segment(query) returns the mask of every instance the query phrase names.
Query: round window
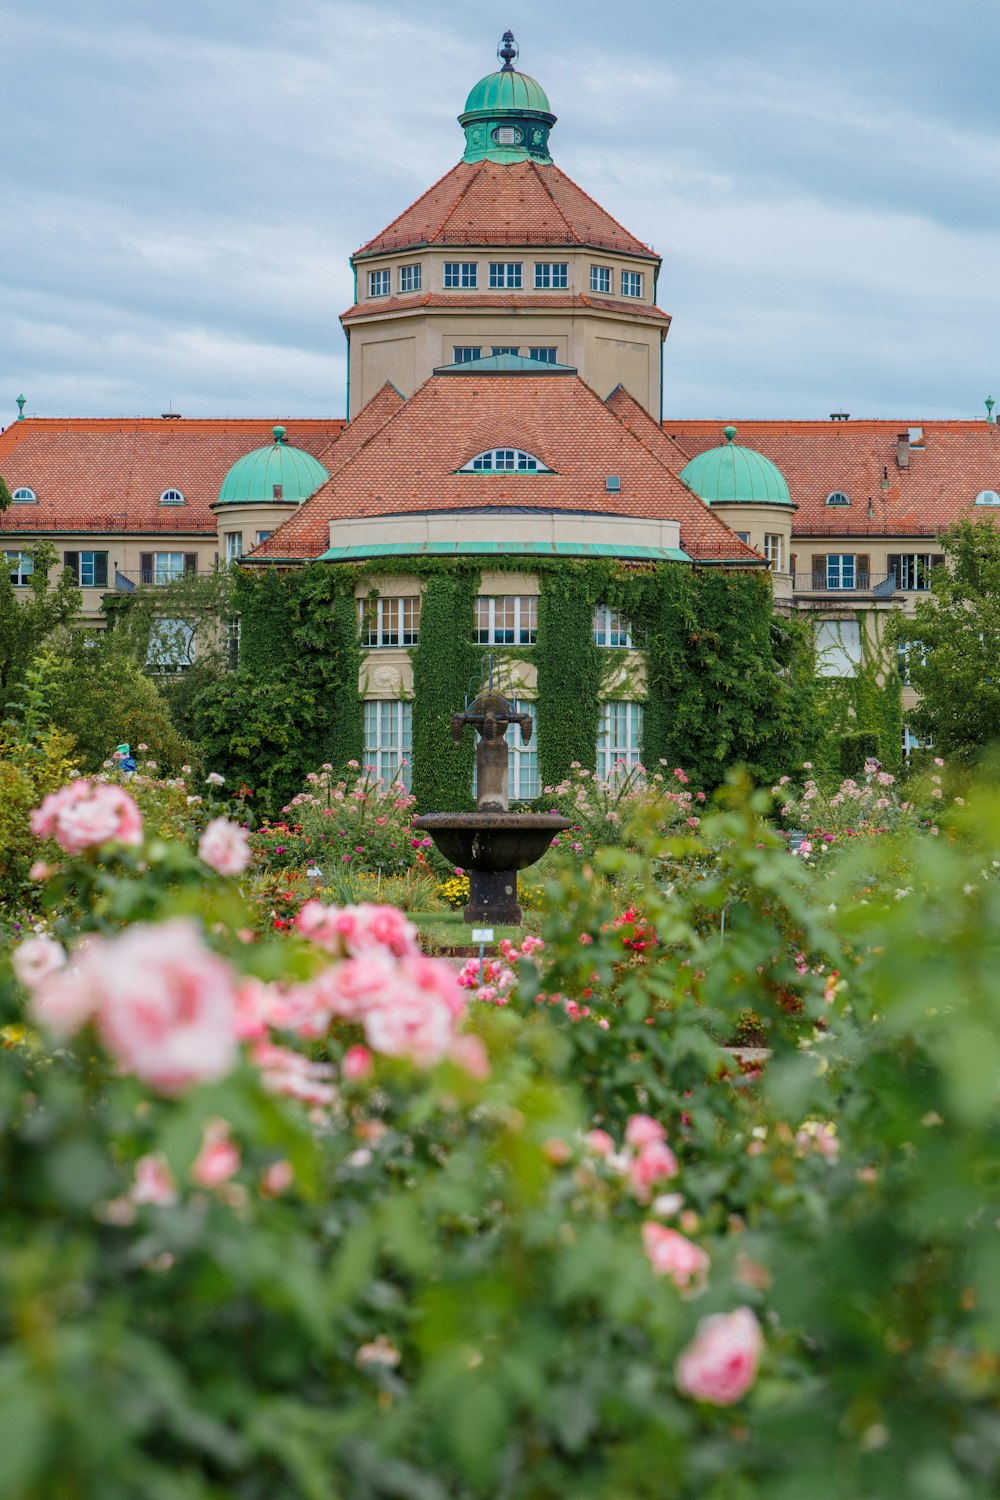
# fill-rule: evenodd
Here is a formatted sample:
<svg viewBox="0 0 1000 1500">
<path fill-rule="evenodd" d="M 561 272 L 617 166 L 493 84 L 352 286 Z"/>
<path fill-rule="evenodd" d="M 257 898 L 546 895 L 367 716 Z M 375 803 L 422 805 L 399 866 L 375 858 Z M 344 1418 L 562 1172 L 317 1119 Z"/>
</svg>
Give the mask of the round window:
<svg viewBox="0 0 1000 1500">
<path fill-rule="evenodd" d="M 976 505 L 1000 506 L 1000 495 L 994 490 L 987 489 L 978 493 L 975 500 Z"/>
<path fill-rule="evenodd" d="M 493 130 L 493 138 L 496 144 L 503 146 L 516 146 L 522 143 L 524 133 L 516 126 L 499 126 Z"/>
</svg>

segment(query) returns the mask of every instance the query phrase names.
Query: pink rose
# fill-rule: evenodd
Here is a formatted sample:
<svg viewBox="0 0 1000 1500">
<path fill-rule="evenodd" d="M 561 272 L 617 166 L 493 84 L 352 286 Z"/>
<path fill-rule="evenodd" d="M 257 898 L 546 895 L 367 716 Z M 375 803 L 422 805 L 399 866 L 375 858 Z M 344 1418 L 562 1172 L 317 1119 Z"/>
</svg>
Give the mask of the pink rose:
<svg viewBox="0 0 1000 1500">
<path fill-rule="evenodd" d="M 160 1206 L 173 1206 L 178 1200 L 176 1184 L 164 1155 L 160 1152 L 144 1155 L 135 1163 L 135 1179 L 128 1196 L 133 1203 Z"/>
<path fill-rule="evenodd" d="M 212 1189 L 229 1180 L 239 1169 L 241 1158 L 239 1150 L 231 1140 L 228 1123 L 222 1119 L 216 1118 L 207 1122 L 204 1128 L 202 1145 L 191 1169 L 192 1179 L 202 1187 Z"/>
<path fill-rule="evenodd" d="M 369 1075 L 373 1067 L 373 1056 L 367 1047 L 358 1044 L 348 1048 L 344 1056 L 341 1067 L 342 1074 L 345 1079 L 351 1081 L 357 1081 Z"/>
<path fill-rule="evenodd" d="M 491 1069 L 486 1047 L 479 1036 L 465 1034 L 456 1038 L 449 1054 L 450 1060 L 477 1081 L 485 1081 L 490 1077 Z"/>
<path fill-rule="evenodd" d="M 142 820 L 137 805 L 121 787 L 79 779 L 46 796 L 40 806 L 31 813 L 31 830 L 40 838 L 53 838 L 68 854 L 78 854 L 89 848 L 113 841 L 134 846 L 142 843 Z"/>
<path fill-rule="evenodd" d="M 225 876 L 237 876 L 244 872 L 251 859 L 247 830 L 222 817 L 210 821 L 199 839 L 198 853 L 203 862 L 218 873 Z"/>
<path fill-rule="evenodd" d="M 641 1148 L 656 1142 L 660 1142 L 666 1140 L 666 1132 L 664 1127 L 656 1120 L 646 1114 L 636 1114 L 628 1118 L 625 1134 L 626 1143 L 637 1148 Z"/>
<path fill-rule="evenodd" d="M 271 1092 L 295 1099 L 314 1107 L 325 1107 L 334 1103 L 338 1094 L 330 1081 L 335 1071 L 331 1064 L 314 1061 L 301 1053 L 267 1042 L 258 1042 L 253 1050 L 253 1059 L 261 1071 L 264 1086 Z"/>
<path fill-rule="evenodd" d="M 66 965 L 66 954 L 61 945 L 53 939 L 46 936 L 36 936 L 28 939 L 15 949 L 12 956 L 13 967 L 18 980 L 26 989 L 33 990 Z"/>
<path fill-rule="evenodd" d="M 179 917 L 160 925 L 136 924 L 111 941 L 97 940 L 87 949 L 86 964 L 97 993 L 97 1025 L 107 1047 L 125 1071 L 136 1075 L 160 1092 L 174 1094 L 195 1083 L 224 1076 L 233 1065 L 235 1007 L 232 978 L 224 962 L 208 950 L 194 921 Z"/>
<path fill-rule="evenodd" d="M 678 1358 L 675 1368 L 676 1383 L 682 1394 L 719 1406 L 729 1406 L 738 1401 L 754 1383 L 764 1345 L 761 1330 L 756 1316 L 750 1308 L 743 1306 L 730 1313 L 716 1314 L 700 1320 L 695 1336 Z"/>
<path fill-rule="evenodd" d="M 29 1012 L 34 1022 L 59 1040 L 63 1040 L 79 1031 L 96 1013 L 102 996 L 99 954 L 103 946 L 101 940 L 91 938 L 80 944 L 73 954 L 71 962 L 50 973 L 33 990 Z"/>
<path fill-rule="evenodd" d="M 697 1296 L 706 1289 L 710 1258 L 704 1250 L 679 1232 L 648 1220 L 642 1227 L 643 1244 L 653 1270 L 658 1275 L 667 1275 L 684 1295 Z"/>
<path fill-rule="evenodd" d="M 406 1056 L 420 1067 L 433 1066 L 449 1053 L 454 1040 L 452 1012 L 438 994 L 409 982 L 402 970 L 380 1004 L 366 1010 L 363 1017 L 364 1028 L 369 1045 L 377 1052 L 391 1056 Z"/>
<path fill-rule="evenodd" d="M 261 1172 L 260 1185 L 260 1194 L 266 1198 L 274 1198 L 286 1192 L 294 1179 L 294 1169 L 291 1163 L 285 1158 L 272 1163 Z"/>
<path fill-rule="evenodd" d="M 268 985 L 255 977 L 246 977 L 239 982 L 234 991 L 234 1036 L 239 1040 L 258 1040 L 266 1037 L 275 1006 L 274 996 Z"/>
<path fill-rule="evenodd" d="M 642 1202 L 648 1201 L 651 1189 L 657 1182 L 674 1177 L 678 1171 L 678 1164 L 673 1152 L 665 1142 L 654 1141 L 642 1148 L 628 1165 L 628 1177 L 635 1197 Z"/>
<path fill-rule="evenodd" d="M 599 1129 L 593 1129 L 585 1136 L 585 1144 L 588 1150 L 594 1154 L 606 1158 L 613 1154 L 615 1147 L 614 1139 L 606 1131 Z"/>
</svg>

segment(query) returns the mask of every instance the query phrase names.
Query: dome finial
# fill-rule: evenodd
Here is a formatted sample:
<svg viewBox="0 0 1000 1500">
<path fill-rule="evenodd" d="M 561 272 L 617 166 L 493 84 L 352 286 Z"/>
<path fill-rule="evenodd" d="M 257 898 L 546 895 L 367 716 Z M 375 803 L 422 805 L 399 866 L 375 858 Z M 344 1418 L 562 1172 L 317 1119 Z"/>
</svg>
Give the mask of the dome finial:
<svg viewBox="0 0 1000 1500">
<path fill-rule="evenodd" d="M 731 425 L 727 425 L 722 431 L 727 443 L 732 443 L 737 435 L 737 430 L 735 426 Z"/>
<path fill-rule="evenodd" d="M 276 446 L 284 445 L 286 440 L 286 428 L 280 424 L 273 427 L 272 431 Z"/>
<path fill-rule="evenodd" d="M 514 72 L 513 64 L 519 55 L 519 51 L 513 33 L 508 29 L 503 35 L 496 55 L 503 63 L 502 72 Z"/>
</svg>

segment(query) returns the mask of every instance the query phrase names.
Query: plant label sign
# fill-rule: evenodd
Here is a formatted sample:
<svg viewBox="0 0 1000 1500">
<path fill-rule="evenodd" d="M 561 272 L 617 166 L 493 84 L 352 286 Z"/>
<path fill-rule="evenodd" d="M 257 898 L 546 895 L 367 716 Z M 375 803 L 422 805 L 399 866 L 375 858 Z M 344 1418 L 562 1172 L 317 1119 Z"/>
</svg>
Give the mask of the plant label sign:
<svg viewBox="0 0 1000 1500">
<path fill-rule="evenodd" d="M 492 943 L 494 940 L 494 928 L 473 928 L 471 936 L 474 943 Z"/>
</svg>

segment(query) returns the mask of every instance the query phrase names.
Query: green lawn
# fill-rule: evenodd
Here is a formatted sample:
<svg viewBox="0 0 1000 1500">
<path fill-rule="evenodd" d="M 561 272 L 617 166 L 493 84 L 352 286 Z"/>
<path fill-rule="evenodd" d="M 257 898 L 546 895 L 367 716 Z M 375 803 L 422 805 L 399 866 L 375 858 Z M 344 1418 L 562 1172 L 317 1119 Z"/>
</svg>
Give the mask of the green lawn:
<svg viewBox="0 0 1000 1500">
<path fill-rule="evenodd" d="M 422 949 L 429 953 L 440 952 L 455 948 L 477 948 L 472 939 L 472 927 L 465 923 L 461 910 L 431 913 L 407 912 L 407 917 L 418 929 Z M 502 938 L 519 943 L 527 933 L 540 934 L 542 918 L 539 912 L 525 912 L 523 926 L 500 926 L 494 928 L 494 944 L 486 946 L 490 952 Z"/>
</svg>

